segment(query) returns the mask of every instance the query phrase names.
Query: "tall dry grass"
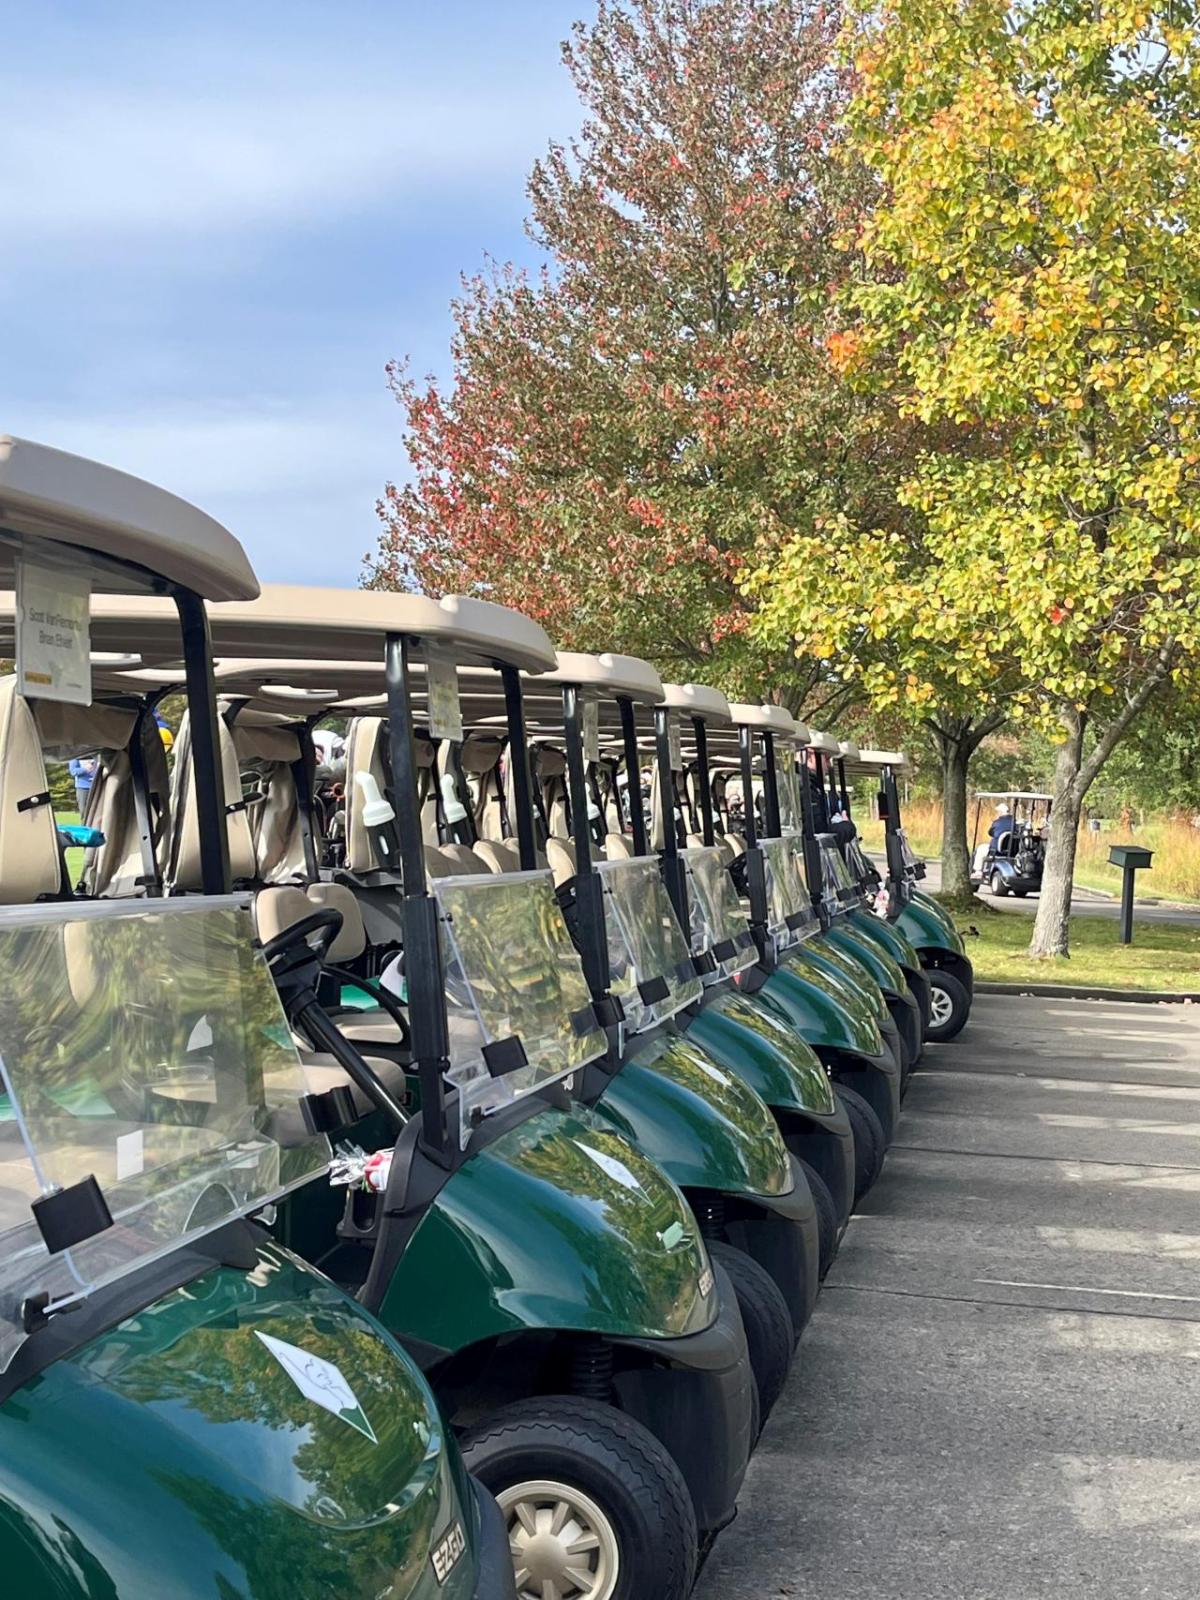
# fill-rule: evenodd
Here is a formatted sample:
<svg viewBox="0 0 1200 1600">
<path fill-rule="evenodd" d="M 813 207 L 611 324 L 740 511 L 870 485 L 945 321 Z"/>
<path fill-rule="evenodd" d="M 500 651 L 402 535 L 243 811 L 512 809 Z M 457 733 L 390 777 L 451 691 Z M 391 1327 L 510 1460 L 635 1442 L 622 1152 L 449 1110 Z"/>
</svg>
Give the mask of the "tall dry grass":
<svg viewBox="0 0 1200 1600">
<path fill-rule="evenodd" d="M 1200 901 L 1200 831 L 1186 816 L 1170 815 L 1151 820 L 1130 830 L 1117 827 L 1094 831 L 1085 825 L 1079 832 L 1075 881 L 1083 886 L 1118 893 L 1121 887 L 1121 871 L 1107 862 L 1110 845 L 1137 843 L 1153 851 L 1152 867 L 1137 875 L 1137 895 L 1163 899 Z M 940 855 L 942 836 L 942 805 L 938 799 L 912 800 L 904 807 L 904 821 L 908 837 L 919 854 L 930 856 Z M 881 849 L 883 844 L 882 823 L 870 822 L 861 829 L 870 848 Z M 968 844 L 974 824 L 974 803 L 968 812 Z M 992 817 L 989 811 L 980 820 L 981 839 Z"/>
</svg>

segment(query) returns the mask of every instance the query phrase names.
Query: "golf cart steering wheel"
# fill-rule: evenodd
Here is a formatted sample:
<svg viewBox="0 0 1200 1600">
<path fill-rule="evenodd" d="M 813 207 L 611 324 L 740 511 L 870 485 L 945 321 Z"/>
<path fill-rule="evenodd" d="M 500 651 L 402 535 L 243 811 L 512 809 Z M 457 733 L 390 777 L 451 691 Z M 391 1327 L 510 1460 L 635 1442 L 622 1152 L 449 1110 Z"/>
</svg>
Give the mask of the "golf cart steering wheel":
<svg viewBox="0 0 1200 1600">
<path fill-rule="evenodd" d="M 285 954 L 295 952 L 302 943 L 308 945 L 308 952 L 323 964 L 343 925 L 342 912 L 334 907 L 324 907 L 309 914 L 283 930 L 264 943 L 263 952 L 268 964 L 272 964 Z"/>
</svg>

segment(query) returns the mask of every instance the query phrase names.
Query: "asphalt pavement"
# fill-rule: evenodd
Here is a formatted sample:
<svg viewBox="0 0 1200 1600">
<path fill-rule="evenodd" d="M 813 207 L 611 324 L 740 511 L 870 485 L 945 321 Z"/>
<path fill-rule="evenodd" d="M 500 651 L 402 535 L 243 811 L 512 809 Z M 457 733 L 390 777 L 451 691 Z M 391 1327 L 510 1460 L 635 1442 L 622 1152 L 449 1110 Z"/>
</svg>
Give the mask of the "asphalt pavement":
<svg viewBox="0 0 1200 1600">
<path fill-rule="evenodd" d="M 738 1520 L 721 1538 L 697 1588 L 697 1600 L 1072 1600 L 1195 1600 L 1200 1506 L 1200 1006 L 979 996 L 968 1029 L 952 1044 L 931 1050 L 912 1084 L 885 1173 L 850 1226 L 803 1341 L 798 1364 L 752 1462 Z"/>
</svg>

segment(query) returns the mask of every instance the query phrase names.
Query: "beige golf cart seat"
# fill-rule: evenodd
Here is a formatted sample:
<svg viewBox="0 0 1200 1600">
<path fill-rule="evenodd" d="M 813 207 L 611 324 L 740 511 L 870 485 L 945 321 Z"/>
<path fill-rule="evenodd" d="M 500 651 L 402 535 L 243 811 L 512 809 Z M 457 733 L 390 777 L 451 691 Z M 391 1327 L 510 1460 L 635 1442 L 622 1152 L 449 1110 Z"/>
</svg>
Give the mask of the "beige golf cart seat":
<svg viewBox="0 0 1200 1600">
<path fill-rule="evenodd" d="M 254 778 L 258 794 L 247 804 L 247 818 L 254 849 L 257 880 L 264 884 L 295 882 L 304 879 L 306 868 L 293 766 L 303 758 L 300 735 L 284 716 L 248 707 L 225 711 L 233 719 L 230 727 L 222 716 L 220 737 L 232 739 L 240 771 Z"/>
<path fill-rule="evenodd" d="M 15 675 L 0 678 L 0 903 L 21 904 L 59 896 L 63 892 L 62 859 L 48 785 L 38 725 L 28 702 L 19 694 Z"/>
<path fill-rule="evenodd" d="M 138 736 L 139 718 L 137 711 L 96 700 L 89 706 L 43 701 L 32 702 L 44 756 L 66 761 L 83 754 L 95 754 L 98 765 L 82 821 L 102 832 L 105 842 L 87 850 L 79 887 L 90 898 L 131 898 L 145 893 L 153 880 L 158 881 L 169 825 L 170 778 L 165 750 L 155 720 L 148 715 L 141 719 L 141 763 L 147 781 L 153 863 L 146 860 L 140 833 L 134 783 L 134 739 Z"/>
<path fill-rule="evenodd" d="M 199 821 L 194 786 L 191 780 L 190 719 L 185 712 L 175 741 L 170 806 L 172 823 L 167 880 L 175 892 L 199 892 L 202 886 Z M 257 875 L 257 864 L 247 805 L 244 799 L 237 751 L 223 719 L 218 718 L 219 753 L 225 804 L 231 879 L 235 885 L 255 882 Z"/>
</svg>

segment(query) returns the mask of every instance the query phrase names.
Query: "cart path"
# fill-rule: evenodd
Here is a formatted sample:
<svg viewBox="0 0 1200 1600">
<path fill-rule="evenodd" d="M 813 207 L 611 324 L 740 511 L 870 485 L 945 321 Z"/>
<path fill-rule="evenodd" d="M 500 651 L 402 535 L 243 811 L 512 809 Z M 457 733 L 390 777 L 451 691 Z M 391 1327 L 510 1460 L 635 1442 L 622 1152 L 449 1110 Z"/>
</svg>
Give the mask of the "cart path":
<svg viewBox="0 0 1200 1600">
<path fill-rule="evenodd" d="M 1141 899 L 1139 875 L 1135 904 L 1135 917 L 1139 920 L 1186 924 L 1200 922 L 1200 905 L 1166 901 Z M 1118 896 L 1104 894 L 1077 884 L 1072 887 L 1071 915 L 1119 917 L 1120 905 Z M 1009 896 L 997 898 L 989 893 L 978 896 L 990 907 L 1001 911 L 1031 915 L 1037 912 L 1038 898 L 1036 892 L 1024 898 Z M 927 875 L 922 887 L 933 893 L 941 888 L 941 862 L 934 860 L 927 863 Z"/>
<path fill-rule="evenodd" d="M 968 1028 L 953 1045 L 931 1049 L 912 1086 L 885 1174 L 851 1225 L 801 1347 L 800 1360 L 752 1462 L 737 1521 L 722 1537 L 702 1576 L 695 1600 L 1097 1600 L 1194 1600 L 1200 1528 L 1200 1007 L 979 996 Z"/>
</svg>

